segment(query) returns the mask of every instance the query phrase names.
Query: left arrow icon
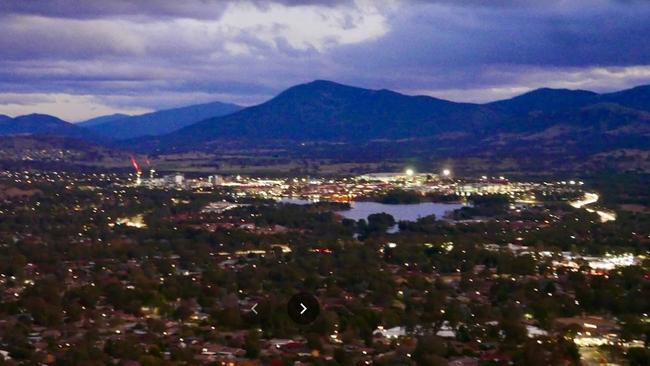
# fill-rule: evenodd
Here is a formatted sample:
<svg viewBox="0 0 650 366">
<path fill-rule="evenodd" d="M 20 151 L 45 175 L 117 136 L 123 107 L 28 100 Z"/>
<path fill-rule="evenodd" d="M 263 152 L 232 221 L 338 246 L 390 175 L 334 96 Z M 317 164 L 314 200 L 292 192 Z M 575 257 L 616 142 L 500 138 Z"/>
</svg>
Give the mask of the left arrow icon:
<svg viewBox="0 0 650 366">
<path fill-rule="evenodd" d="M 256 307 L 259 305 L 257 303 L 253 305 L 250 310 L 257 315 L 259 313 L 256 311 Z"/>
</svg>

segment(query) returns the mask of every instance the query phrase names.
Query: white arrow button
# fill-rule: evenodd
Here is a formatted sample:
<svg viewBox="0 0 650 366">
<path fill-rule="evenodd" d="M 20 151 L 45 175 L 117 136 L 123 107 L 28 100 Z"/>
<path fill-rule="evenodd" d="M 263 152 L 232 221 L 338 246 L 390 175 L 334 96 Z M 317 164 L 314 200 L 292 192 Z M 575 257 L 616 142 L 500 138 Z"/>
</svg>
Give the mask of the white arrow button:
<svg viewBox="0 0 650 366">
<path fill-rule="evenodd" d="M 256 304 L 258 303 L 254 304 L 250 310 L 256 314 L 257 316 L 258 312 L 254 309 L 256 308 L 258 304 Z"/>
<path fill-rule="evenodd" d="M 300 315 L 303 315 L 307 309 L 307 307 L 302 303 L 300 303 L 301 308 L 302 306 L 302 312 L 301 310 Z"/>
</svg>

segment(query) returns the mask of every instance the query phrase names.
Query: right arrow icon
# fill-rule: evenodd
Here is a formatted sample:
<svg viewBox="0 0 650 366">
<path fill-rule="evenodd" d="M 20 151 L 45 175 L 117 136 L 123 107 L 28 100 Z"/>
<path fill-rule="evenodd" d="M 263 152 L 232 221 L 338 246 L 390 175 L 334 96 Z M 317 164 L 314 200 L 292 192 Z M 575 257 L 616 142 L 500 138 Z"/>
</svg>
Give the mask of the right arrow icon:
<svg viewBox="0 0 650 366">
<path fill-rule="evenodd" d="M 288 314 L 294 322 L 304 325 L 313 322 L 318 316 L 320 312 L 320 306 L 316 297 L 308 293 L 302 292 L 292 296 L 289 300 L 287 306 Z"/>
</svg>

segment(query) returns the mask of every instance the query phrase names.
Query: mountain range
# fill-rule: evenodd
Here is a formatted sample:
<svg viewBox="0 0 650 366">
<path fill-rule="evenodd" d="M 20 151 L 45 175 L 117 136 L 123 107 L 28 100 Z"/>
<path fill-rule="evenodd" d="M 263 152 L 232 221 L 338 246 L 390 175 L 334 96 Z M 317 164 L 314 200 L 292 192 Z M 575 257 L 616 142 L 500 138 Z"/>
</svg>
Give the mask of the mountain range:
<svg viewBox="0 0 650 366">
<path fill-rule="evenodd" d="M 650 86 L 641 86 L 613 93 L 599 94 L 592 91 L 542 88 L 509 99 L 483 104 L 453 102 L 427 96 L 410 96 L 387 90 L 371 90 L 344 85 L 329 81 L 318 80 L 291 87 L 266 102 L 246 108 L 217 102 L 149 113 L 141 116 L 111 115 L 72 125 L 52 117 L 34 115 L 8 119 L 0 116 L 0 134 L 51 134 L 97 141 L 97 137 L 111 145 L 125 149 L 159 153 L 194 150 L 215 151 L 236 144 L 247 148 L 264 146 L 296 151 L 306 157 L 310 154 L 345 155 L 383 153 L 387 156 L 417 154 L 432 156 L 485 153 L 506 154 L 595 154 L 616 149 L 635 149 L 650 150 Z"/>
<path fill-rule="evenodd" d="M 98 135 L 110 139 L 115 139 L 120 140 L 133 138 L 143 136 L 156 136 L 166 134 L 205 119 L 224 115 L 232 113 L 241 109 L 243 107 L 233 104 L 217 102 L 208 103 L 158 111 L 136 116 L 129 116 L 118 114 L 96 118 L 78 124 L 89 129 Z"/>
<path fill-rule="evenodd" d="M 368 90 L 320 80 L 290 88 L 267 102 L 224 116 L 207 119 L 161 138 L 166 145 L 177 139 L 199 144 L 216 139 L 284 140 L 311 141 L 366 141 L 376 139 L 395 139 L 434 134 L 460 128 L 469 128 L 477 121 L 484 122 L 490 120 L 490 111 L 478 105 L 452 102 L 425 96 L 409 96 L 386 90 Z"/>
<path fill-rule="evenodd" d="M 78 123 L 71 123 L 50 115 L 40 114 L 30 114 L 13 118 L 5 115 L 0 115 L 0 135 L 13 135 L 54 136 L 82 139 L 90 142 L 100 142 L 106 144 L 120 140 L 146 136 L 155 136 L 169 133 L 207 118 L 219 116 L 239 110 L 243 107 L 233 104 L 217 102 L 212 102 L 153 112 L 141 115 L 132 116 L 118 113 L 94 118 Z"/>
<path fill-rule="evenodd" d="M 509 99 L 485 104 L 457 103 L 426 96 L 409 96 L 387 90 L 368 90 L 320 80 L 290 88 L 264 103 L 223 116 L 211 118 L 188 126 L 154 140 L 140 141 L 137 145 L 158 147 L 161 151 L 189 146 L 195 149 L 203 146 L 209 149 L 220 142 L 245 141 L 268 144 L 273 141 L 346 143 L 359 146 L 370 142 L 407 140 L 449 144 L 449 140 L 464 143 L 471 141 L 489 145 L 502 144 L 510 145 L 518 141 L 528 143 L 536 139 L 549 143 L 579 143 L 580 136 L 591 138 L 585 144 L 602 144 L 602 148 L 619 146 L 639 146 L 650 149 L 650 140 L 645 140 L 649 132 L 648 113 L 650 109 L 650 86 L 644 86 L 610 94 L 600 94 L 588 91 L 543 88 Z"/>
</svg>

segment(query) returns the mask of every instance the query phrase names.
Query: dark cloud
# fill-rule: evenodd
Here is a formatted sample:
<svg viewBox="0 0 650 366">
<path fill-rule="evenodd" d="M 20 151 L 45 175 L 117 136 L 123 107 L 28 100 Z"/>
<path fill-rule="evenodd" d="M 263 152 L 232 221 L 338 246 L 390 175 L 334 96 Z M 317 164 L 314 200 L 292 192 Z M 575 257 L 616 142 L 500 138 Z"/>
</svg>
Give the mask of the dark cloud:
<svg viewBox="0 0 650 366">
<path fill-rule="evenodd" d="M 553 69 L 560 71 L 564 69 L 650 65 L 650 21 L 650 3 L 592 2 L 593 7 L 565 6 L 534 8 L 519 6 L 506 9 L 495 7 L 469 7 L 470 1 L 465 1 L 465 5 L 443 6 L 444 1 L 424 1 L 400 11 L 391 21 L 392 31 L 381 39 L 359 45 L 341 47 L 334 51 L 336 58 L 346 64 L 365 65 L 356 69 L 367 71 L 366 79 L 373 79 L 374 70 L 384 70 L 383 79 L 394 77 L 391 87 L 430 88 L 438 89 L 493 85 L 509 82 L 518 74 L 526 76 L 528 70 Z"/>
<path fill-rule="evenodd" d="M 0 14 L 17 14 L 80 19 L 87 18 L 128 17 L 164 17 L 173 18 L 182 17 L 202 19 L 212 19 L 220 17 L 228 5 L 239 0 L 184 0 L 180 1 L 158 0 L 88 0 L 81 1 L 74 0 L 9 0 L 0 2 Z M 336 6 L 351 2 L 347 0 L 282 0 L 274 2 L 289 6 L 321 5 L 328 6 Z M 260 7 L 266 7 L 270 2 L 262 0 L 254 0 L 253 3 Z"/>
<path fill-rule="evenodd" d="M 73 0 L 11 0 L 0 2 L 0 14 L 12 14 L 35 15 L 49 17 L 74 18 L 102 18 L 114 16 L 147 16 L 162 17 L 209 17 L 220 16 L 226 4 L 222 1 L 205 1 L 199 0 L 177 1 L 153 0 L 142 1 L 134 0 L 112 0 L 108 1 L 98 0 L 89 0 L 81 2 Z"/>
</svg>

